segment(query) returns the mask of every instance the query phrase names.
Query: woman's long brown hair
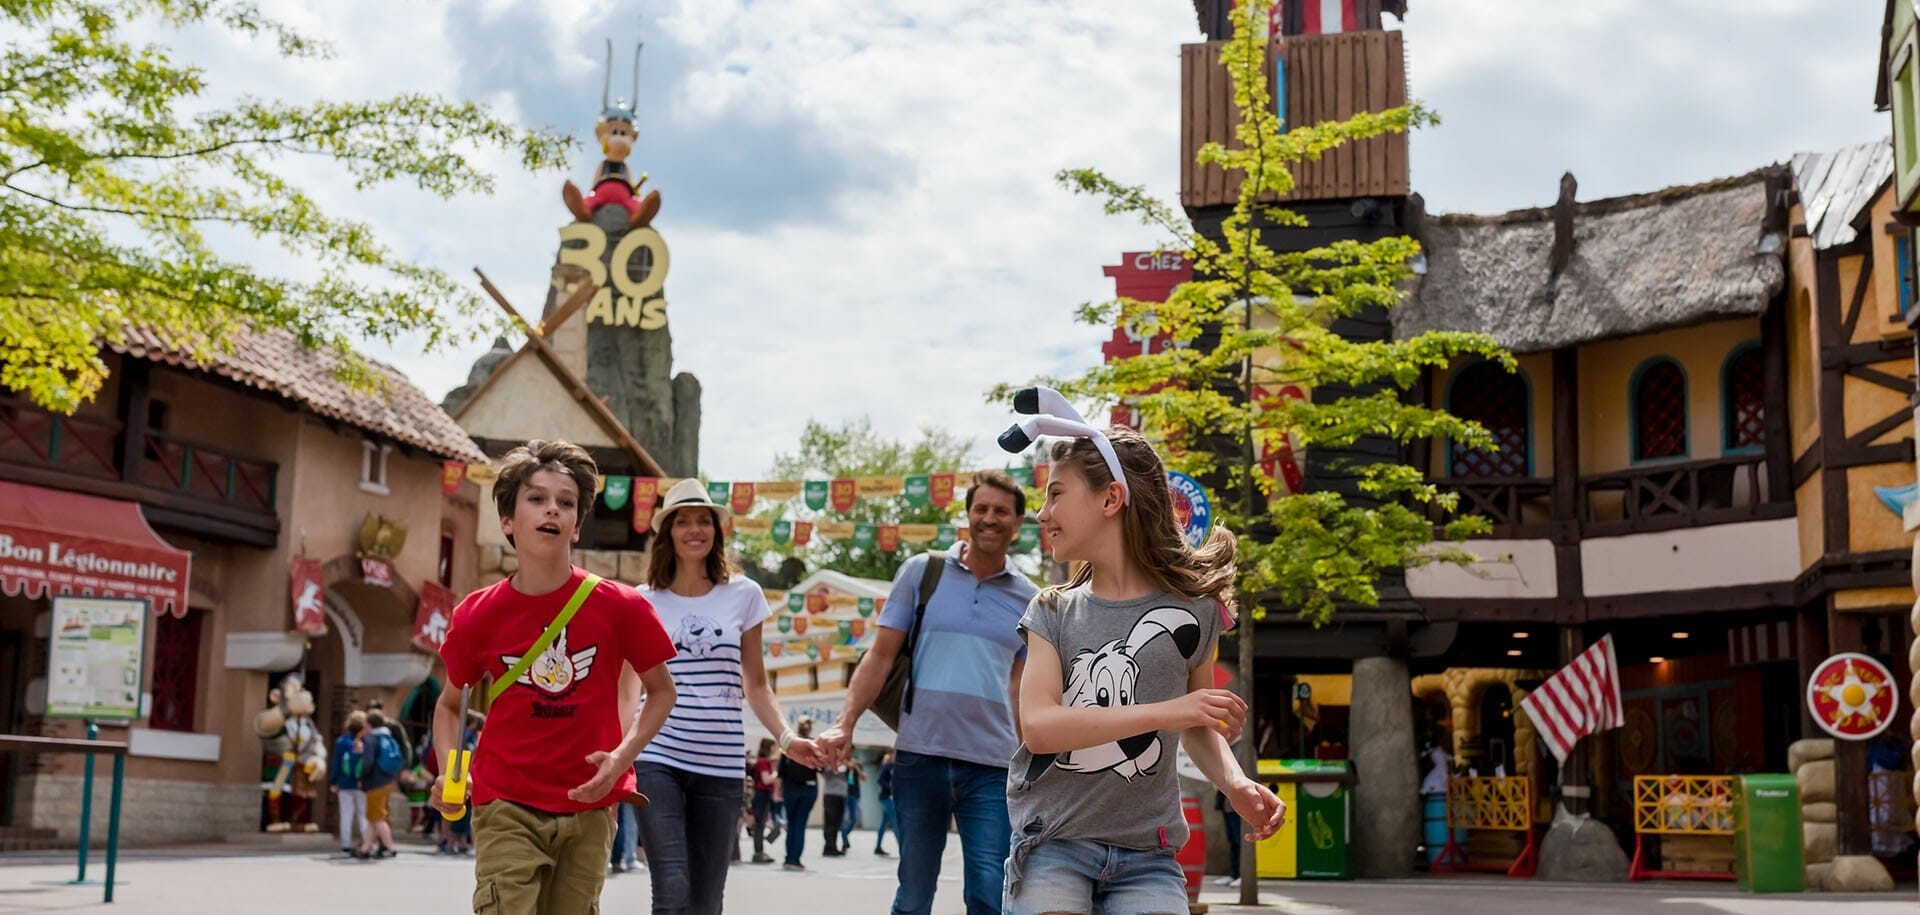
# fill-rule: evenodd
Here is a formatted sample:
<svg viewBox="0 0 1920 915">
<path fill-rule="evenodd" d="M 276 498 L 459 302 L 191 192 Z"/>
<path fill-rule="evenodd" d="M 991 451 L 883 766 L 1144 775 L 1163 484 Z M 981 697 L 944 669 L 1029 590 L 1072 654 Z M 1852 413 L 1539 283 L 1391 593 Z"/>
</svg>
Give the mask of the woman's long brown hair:
<svg viewBox="0 0 1920 915">
<path fill-rule="evenodd" d="M 648 577 L 648 585 L 655 591 L 669 589 L 677 570 L 677 552 L 672 541 L 671 526 L 680 511 L 703 510 L 710 514 L 714 523 L 714 537 L 705 561 L 705 574 L 715 586 L 726 582 L 740 571 L 726 554 L 726 538 L 718 512 L 696 504 L 677 508 L 669 514 L 664 525 L 659 525 L 650 551 Z"/>
<path fill-rule="evenodd" d="M 1137 431 L 1114 425 L 1107 434 L 1126 477 L 1131 500 L 1120 512 L 1126 557 L 1162 589 L 1189 601 L 1211 596 L 1221 602 L 1230 616 L 1235 611 L 1236 537 L 1222 526 L 1216 526 L 1198 550 L 1187 545 L 1174 513 L 1164 465 L 1152 446 Z M 1076 473 L 1097 491 L 1115 481 L 1102 455 L 1089 438 L 1056 441 L 1050 450 L 1054 475 L 1066 470 Z M 1063 591 L 1087 584 L 1093 576 L 1090 563 L 1076 563 L 1066 584 L 1053 586 L 1042 592 L 1042 600 L 1051 608 Z"/>
</svg>

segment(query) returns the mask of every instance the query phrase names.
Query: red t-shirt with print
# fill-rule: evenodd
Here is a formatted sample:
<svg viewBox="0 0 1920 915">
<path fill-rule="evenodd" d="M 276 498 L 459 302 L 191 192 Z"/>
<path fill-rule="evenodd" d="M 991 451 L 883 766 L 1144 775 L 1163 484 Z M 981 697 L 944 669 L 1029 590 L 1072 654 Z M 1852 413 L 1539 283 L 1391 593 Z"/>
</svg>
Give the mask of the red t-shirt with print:
<svg viewBox="0 0 1920 915">
<path fill-rule="evenodd" d="M 632 792 L 635 778 L 629 769 L 607 796 L 586 805 L 569 799 L 567 792 L 591 779 L 596 771 L 586 758 L 595 751 L 614 751 L 627 729 L 619 714 L 618 685 L 623 662 L 642 672 L 673 658 L 675 650 L 652 605 L 632 589 L 615 581 L 601 581 L 546 651 L 491 707 L 471 765 L 472 799 L 476 806 L 503 799 L 545 812 L 564 814 L 612 806 Z M 454 687 L 474 686 L 484 674 L 500 678 L 517 657 L 529 649 L 581 585 L 586 573 L 576 566 L 566 584 L 544 595 L 524 595 L 508 579 L 469 594 L 455 609 L 440 651 Z"/>
</svg>

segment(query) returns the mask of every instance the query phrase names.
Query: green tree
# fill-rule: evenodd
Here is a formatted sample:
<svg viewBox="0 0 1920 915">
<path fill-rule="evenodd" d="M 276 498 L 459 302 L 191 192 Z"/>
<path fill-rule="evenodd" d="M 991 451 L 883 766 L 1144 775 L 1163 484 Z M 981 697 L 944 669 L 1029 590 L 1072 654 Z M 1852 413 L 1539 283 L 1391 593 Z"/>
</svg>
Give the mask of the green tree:
<svg viewBox="0 0 1920 915">
<path fill-rule="evenodd" d="M 283 165 L 293 157 L 330 159 L 352 176 L 356 189 L 403 182 L 444 198 L 493 189 L 492 177 L 473 165 L 474 154 L 505 150 L 530 170 L 561 168 L 572 142 L 568 136 L 515 128 L 476 104 L 411 94 L 373 101 L 297 104 L 246 97 L 228 107 L 213 106 L 206 73 L 161 44 L 131 39 L 127 32 L 210 26 L 273 42 L 285 59 L 325 58 L 330 48 L 260 13 L 251 3 L 214 0 L 4 0 L 0 13 L 9 35 L 0 61 L 0 386 L 21 390 L 49 409 L 70 411 L 96 393 L 107 374 L 99 344 L 121 339 L 129 325 L 154 329 L 191 354 L 202 355 L 243 329 L 286 328 L 307 344 L 350 354 L 350 338 L 392 341 L 404 334 L 421 334 L 428 350 L 458 339 L 452 327 L 476 327 L 481 305 L 475 294 L 442 272 L 400 260 L 366 224 L 332 215 L 290 180 Z M 312 281 L 291 279 L 221 256 L 213 242 L 225 234 L 268 240 L 316 269 Z M 347 377 L 370 384 L 365 364 L 348 358 Z"/>
<path fill-rule="evenodd" d="M 1463 356 L 1481 355 L 1513 368 L 1514 360 L 1486 335 L 1440 331 L 1392 341 L 1349 340 L 1330 330 L 1334 320 L 1398 303 L 1419 245 L 1408 237 L 1339 242 L 1304 252 L 1276 252 L 1263 241 L 1261 225 L 1304 226 L 1300 215 L 1262 200 L 1264 194 L 1286 195 L 1294 184 L 1288 167 L 1345 143 L 1437 121 L 1418 104 L 1333 122 L 1282 129 L 1269 96 L 1265 71 L 1265 22 L 1272 0 L 1245 0 L 1223 56 L 1241 118 L 1233 149 L 1211 142 L 1196 157 L 1244 176 L 1238 199 L 1218 241 L 1198 233 L 1178 210 L 1090 169 L 1065 170 L 1058 178 L 1068 189 L 1102 198 L 1107 214 L 1130 215 L 1167 236 L 1163 250 L 1184 252 L 1195 261 L 1195 279 L 1178 287 L 1165 304 L 1120 300 L 1080 306 L 1080 318 L 1101 327 L 1121 321 L 1149 337 L 1163 333 L 1188 344 L 1109 363 L 1057 384 L 1071 397 L 1136 403 L 1145 433 L 1163 444 L 1170 466 L 1215 482 L 1220 522 L 1243 534 L 1239 552 L 1243 612 L 1259 618 L 1269 606 L 1286 607 L 1317 623 L 1326 622 L 1338 604 L 1377 604 L 1376 584 L 1383 573 L 1438 560 L 1464 561 L 1464 551 L 1436 546 L 1426 506 L 1438 503 L 1450 515 L 1457 502 L 1410 467 L 1393 463 L 1357 466 L 1361 501 L 1324 491 L 1274 497 L 1275 482 L 1256 468 L 1254 457 L 1292 437 L 1295 445 L 1337 447 L 1379 435 L 1403 444 L 1441 437 L 1471 446 L 1493 447 L 1485 429 L 1405 397 L 1427 367 L 1442 367 Z M 1311 390 L 1347 386 L 1365 392 L 1320 403 L 1268 395 L 1286 384 Z M 1466 518 L 1445 525 L 1444 536 L 1456 540 L 1487 529 L 1484 519 Z"/>
<path fill-rule="evenodd" d="M 966 467 L 972 443 L 935 427 L 922 427 L 913 440 L 892 439 L 875 431 L 865 417 L 833 426 L 809 419 L 795 452 L 776 454 L 767 479 L 784 480 L 803 479 L 816 480 L 947 472 Z M 861 578 L 890 580 L 912 550 L 906 543 L 893 553 L 857 547 L 851 539 L 831 540 L 816 538 L 805 548 L 777 543 L 768 535 L 739 535 L 736 540 L 739 554 L 757 568 L 755 578 L 768 586 L 790 586 L 815 569 L 828 569 Z M 962 511 L 958 497 L 949 506 L 913 505 L 905 496 L 891 499 L 859 499 L 849 513 L 808 509 L 803 497 L 759 504 L 753 515 L 774 520 L 837 520 L 876 524 L 939 524 L 952 522 Z M 804 568 L 782 562 L 790 557 L 802 560 Z M 786 575 L 779 574 L 784 563 Z"/>
</svg>

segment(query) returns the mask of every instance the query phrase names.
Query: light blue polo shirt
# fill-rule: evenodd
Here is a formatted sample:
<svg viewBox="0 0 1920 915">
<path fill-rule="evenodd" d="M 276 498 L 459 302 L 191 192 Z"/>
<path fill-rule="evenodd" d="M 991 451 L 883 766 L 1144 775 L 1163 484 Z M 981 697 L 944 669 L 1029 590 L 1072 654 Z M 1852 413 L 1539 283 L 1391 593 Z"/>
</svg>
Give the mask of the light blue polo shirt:
<svg viewBox="0 0 1920 915">
<path fill-rule="evenodd" d="M 909 558 L 900 568 L 878 624 L 905 633 L 911 629 L 923 571 L 930 560 L 947 563 L 924 617 L 914 657 L 913 712 L 903 714 L 895 745 L 898 750 L 998 767 L 1007 766 L 1018 746 L 1009 695 L 1012 666 L 1026 655 L 1019 624 L 1038 588 L 1011 566 L 982 582 L 960 562 L 961 545 L 957 544 L 945 553 L 931 551 Z"/>
</svg>

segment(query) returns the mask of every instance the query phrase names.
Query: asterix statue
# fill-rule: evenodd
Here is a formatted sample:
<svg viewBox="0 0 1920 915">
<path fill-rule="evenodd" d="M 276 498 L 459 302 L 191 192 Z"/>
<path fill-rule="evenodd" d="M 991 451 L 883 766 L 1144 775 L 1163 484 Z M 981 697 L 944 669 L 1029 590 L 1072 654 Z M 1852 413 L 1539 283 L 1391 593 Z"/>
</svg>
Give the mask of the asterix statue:
<svg viewBox="0 0 1920 915">
<path fill-rule="evenodd" d="M 637 138 L 636 116 L 640 47 L 636 47 L 633 98 L 609 102 L 612 56 L 612 48 L 609 40 L 606 80 L 603 85 L 603 109 L 594 129 L 605 157 L 596 171 L 591 194 L 583 197 L 578 187 L 570 179 L 563 185 L 563 202 L 578 221 L 591 222 L 595 211 L 604 206 L 619 206 L 627 210 L 629 229 L 649 226 L 662 205 L 659 191 L 650 191 L 642 197 L 637 193 L 648 177 L 644 172 L 634 181 L 626 161 Z"/>
<path fill-rule="evenodd" d="M 311 692 L 305 689 L 300 674 L 286 675 L 279 686 L 269 691 L 269 705 L 255 716 L 255 729 L 263 741 L 266 756 L 263 774 L 273 819 L 267 828 L 268 832 L 317 832 L 319 827 L 312 821 L 312 800 L 326 780 L 327 766 L 326 742 L 314 723 L 315 702 Z"/>
</svg>

